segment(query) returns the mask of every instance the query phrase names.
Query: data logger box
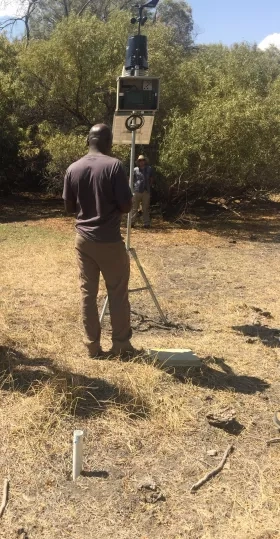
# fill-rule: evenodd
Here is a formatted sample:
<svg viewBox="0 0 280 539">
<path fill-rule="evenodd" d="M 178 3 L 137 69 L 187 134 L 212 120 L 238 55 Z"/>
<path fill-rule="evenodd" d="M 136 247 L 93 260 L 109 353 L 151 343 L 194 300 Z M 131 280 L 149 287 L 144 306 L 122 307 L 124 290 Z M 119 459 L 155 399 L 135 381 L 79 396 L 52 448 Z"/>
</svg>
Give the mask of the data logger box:
<svg viewBox="0 0 280 539">
<path fill-rule="evenodd" d="M 117 78 L 117 96 L 116 111 L 124 111 L 128 112 L 139 111 L 144 112 L 154 111 L 154 112 L 159 110 L 159 103 L 160 81 L 159 77 L 151 77 L 147 76 L 125 76 Z"/>
</svg>

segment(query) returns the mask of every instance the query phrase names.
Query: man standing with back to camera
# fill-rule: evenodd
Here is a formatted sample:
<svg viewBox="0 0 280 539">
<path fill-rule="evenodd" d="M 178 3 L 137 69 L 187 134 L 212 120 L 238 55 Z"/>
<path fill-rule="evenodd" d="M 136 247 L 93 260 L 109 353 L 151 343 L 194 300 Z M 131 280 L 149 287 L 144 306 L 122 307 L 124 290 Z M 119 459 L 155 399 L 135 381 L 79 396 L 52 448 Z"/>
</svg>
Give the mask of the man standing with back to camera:
<svg viewBox="0 0 280 539">
<path fill-rule="evenodd" d="M 132 334 L 130 322 L 130 308 L 128 296 L 128 286 L 130 270 L 129 257 L 120 233 L 121 216 L 131 210 L 132 202 L 132 194 L 128 184 L 127 175 L 121 162 L 109 156 L 112 145 L 112 133 L 109 127 L 103 124 L 98 124 L 91 128 L 88 138 L 89 153 L 70 166 L 65 174 L 63 196 L 66 212 L 77 214 L 76 228 L 77 232 L 75 245 L 80 273 L 80 282 L 82 298 L 82 315 L 86 338 L 85 343 L 92 358 L 102 356 L 102 351 L 100 343 L 101 331 L 97 306 L 100 273 L 102 274 L 107 288 L 112 328 L 112 355 L 124 355 L 134 352 L 130 340 Z"/>
</svg>

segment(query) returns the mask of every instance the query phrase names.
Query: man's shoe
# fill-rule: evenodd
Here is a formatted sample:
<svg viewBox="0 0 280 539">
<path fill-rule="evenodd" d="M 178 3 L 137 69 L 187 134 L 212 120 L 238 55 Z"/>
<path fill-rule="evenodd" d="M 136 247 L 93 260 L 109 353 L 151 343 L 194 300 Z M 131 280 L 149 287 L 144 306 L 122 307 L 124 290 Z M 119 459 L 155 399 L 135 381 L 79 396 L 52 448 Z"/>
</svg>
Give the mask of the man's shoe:
<svg viewBox="0 0 280 539">
<path fill-rule="evenodd" d="M 138 355 L 138 351 L 131 345 L 123 348 L 113 346 L 108 352 L 108 356 L 112 358 L 113 357 L 119 358 L 123 360 L 128 360 L 132 359 Z"/>
<path fill-rule="evenodd" d="M 95 351 L 89 349 L 88 347 L 88 355 L 90 359 L 103 359 L 104 357 L 104 353 L 101 347 Z"/>
</svg>

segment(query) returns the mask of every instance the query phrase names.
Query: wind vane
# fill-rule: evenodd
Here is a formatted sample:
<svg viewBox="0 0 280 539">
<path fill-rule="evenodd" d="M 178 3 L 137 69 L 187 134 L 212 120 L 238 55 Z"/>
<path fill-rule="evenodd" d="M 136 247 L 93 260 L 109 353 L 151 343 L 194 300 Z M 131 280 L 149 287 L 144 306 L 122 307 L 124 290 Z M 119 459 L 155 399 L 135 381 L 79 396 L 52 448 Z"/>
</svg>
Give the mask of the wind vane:
<svg viewBox="0 0 280 539">
<path fill-rule="evenodd" d="M 143 10 L 146 8 L 154 9 L 157 5 L 159 2 L 159 0 L 151 0 L 143 4 L 135 4 L 133 7 L 137 8 L 139 12 L 139 16 L 137 19 L 133 17 L 130 22 L 133 24 L 139 23 L 138 29 L 138 33 L 140 36 L 141 30 L 141 26 L 144 26 L 147 20 L 146 16 L 143 17 Z"/>
</svg>

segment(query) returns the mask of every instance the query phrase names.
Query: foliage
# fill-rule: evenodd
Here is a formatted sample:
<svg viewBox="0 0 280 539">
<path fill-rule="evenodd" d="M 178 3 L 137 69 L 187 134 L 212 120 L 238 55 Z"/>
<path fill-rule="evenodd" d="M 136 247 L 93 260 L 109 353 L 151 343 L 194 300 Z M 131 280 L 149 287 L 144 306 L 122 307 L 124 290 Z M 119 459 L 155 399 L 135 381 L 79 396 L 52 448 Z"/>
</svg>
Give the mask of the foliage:
<svg viewBox="0 0 280 539">
<path fill-rule="evenodd" d="M 31 42 L 28 48 L 22 49 L 19 56 L 21 71 L 21 84 L 36 124 L 40 125 L 47 121 L 50 127 L 61 135 L 60 141 L 70 141 L 81 135 L 84 139 L 91 124 L 101 122 L 112 123 L 116 100 L 116 78 L 121 72 L 127 38 L 131 29 L 127 14 L 120 13 L 105 24 L 96 17 L 88 16 L 81 18 L 72 16 L 58 24 L 50 39 Z M 161 100 L 163 108 L 167 107 L 171 99 L 180 100 L 179 70 L 177 76 L 173 73 L 172 62 L 174 58 L 179 65 L 183 60 L 183 51 L 173 43 L 173 31 L 161 23 L 155 27 L 151 24 L 146 27 L 150 38 L 150 65 L 153 72 L 160 73 L 166 82 L 162 88 Z M 35 142 L 40 150 L 45 149 L 53 159 L 46 171 L 49 178 L 50 173 L 56 178 L 62 175 L 61 163 L 55 150 L 56 144 L 50 146 L 51 135 L 47 139 L 37 138 Z M 25 158 L 32 158 L 35 149 L 34 140 L 24 146 Z M 128 165 L 128 149 L 124 148 L 121 153 Z M 155 129 L 155 141 L 158 137 L 162 128 Z M 69 163 L 72 158 L 72 152 L 69 152 Z M 179 84 L 174 85 L 175 78 Z"/>
<path fill-rule="evenodd" d="M 58 24 L 63 20 L 75 15 L 81 18 L 85 15 L 94 15 L 104 22 L 108 20 L 110 15 L 115 14 L 121 10 L 133 10 L 135 6 L 132 0 L 34 0 L 17 0 L 17 14 L 9 18 L 3 17 L 0 23 L 0 30 L 5 32 L 11 30 L 20 22 L 25 29 L 24 36 L 28 44 L 31 39 L 44 39 L 49 37 Z M 6 8 L 10 0 L 0 0 L 0 7 Z"/>
<path fill-rule="evenodd" d="M 161 143 L 160 156 L 161 170 L 171 185 L 175 182 L 177 195 L 191 196 L 197 192 L 200 196 L 214 194 L 232 194 L 253 188 L 269 190 L 277 187 L 280 165 L 279 153 L 280 133 L 279 99 L 277 89 L 279 85 L 280 69 L 279 64 L 280 54 L 274 50 L 264 53 L 254 48 L 242 44 L 231 49 L 221 46 L 210 46 L 203 49 L 193 58 L 186 62 L 182 70 L 182 77 L 185 81 L 185 88 L 191 92 L 193 102 L 186 107 L 178 107 L 169 114 L 166 131 Z"/>
<path fill-rule="evenodd" d="M 40 40 L 31 42 L 27 50 L 22 51 L 20 60 L 25 86 L 31 100 L 35 97 L 34 105 L 36 109 L 40 111 L 42 121 L 50 119 L 64 130 L 81 126 L 89 127 L 95 122 L 111 120 L 115 104 L 115 81 L 117 74 L 121 71 L 124 43 L 128 34 L 128 19 L 121 14 L 106 24 L 95 17 L 88 16 L 81 18 L 72 16 L 58 24 L 49 40 Z"/>
<path fill-rule="evenodd" d="M 0 136 L 0 193 L 9 191 L 9 183 L 14 182 L 17 172 L 16 165 L 20 135 L 17 113 L 17 101 L 15 97 L 15 83 L 14 81 L 16 73 L 16 54 L 15 49 L 4 36 L 0 36 L 0 121 L 1 125 Z"/>
<path fill-rule="evenodd" d="M 102 21 L 108 22 L 110 16 L 117 16 L 119 11 L 124 10 L 133 9 L 134 2 L 130 0 L 56 0 L 55 2 L 52 0 L 38 0 L 36 8 L 33 13 L 30 20 L 31 36 L 38 38 L 44 38 L 50 35 L 52 32 L 61 21 L 74 15 L 81 17 L 91 15 L 95 16 Z"/>
<path fill-rule="evenodd" d="M 150 148 L 138 148 L 148 154 L 161 179 L 163 197 L 174 185 L 178 198 L 240 192 L 251 188 L 267 190 L 276 188 L 280 169 L 279 157 L 280 125 L 280 52 L 273 48 L 265 52 L 246 44 L 237 44 L 230 48 L 219 45 L 192 47 L 192 14 L 189 5 L 179 0 L 163 0 L 159 5 L 156 23 L 149 19 L 145 28 L 149 41 L 149 55 L 150 73 L 161 77 L 160 110 L 156 117 Z M 61 183 L 66 167 L 86 152 L 85 140 L 90 125 L 99 122 L 112 123 L 116 97 L 116 77 L 121 73 L 128 34 L 132 32 L 129 13 L 119 9 L 121 2 L 93 2 L 79 15 L 83 0 L 58 0 L 56 7 L 48 0 L 39 0 L 36 9 L 53 18 L 53 27 L 32 38 L 27 48 L 25 41 L 9 42 L 4 36 L 0 37 L 0 120 L 3 126 L 0 136 L 0 152 L 2 184 L 16 181 L 22 189 L 44 183 L 61 190 Z M 114 148 L 114 154 L 120 156 L 128 167 L 129 161 L 129 147 Z M 66 16 L 62 9 L 70 6 Z M 109 11 L 101 14 L 106 5 Z M 32 14 L 34 24 L 36 11 Z"/>
<path fill-rule="evenodd" d="M 186 50 L 191 46 L 193 42 L 192 38 L 193 26 L 192 10 L 189 4 L 188 4 L 183 0 L 163 0 L 159 3 L 158 10 L 158 20 L 163 23 L 171 27 L 174 31 L 175 44 L 182 45 Z"/>
<path fill-rule="evenodd" d="M 54 130 L 51 124 L 47 122 L 43 122 L 33 135 L 29 128 L 26 132 L 25 136 L 21 143 L 20 150 L 20 154 L 26 163 L 30 163 L 30 170 L 33 165 L 33 170 L 45 160 L 45 174 L 41 184 L 45 185 L 47 190 L 60 194 L 62 189 L 65 172 L 69 165 L 86 154 L 88 150 L 86 136 L 75 132 L 63 133 L 58 129 Z M 129 147 L 113 147 L 113 154 L 120 159 L 127 165 L 129 164 Z"/>
<path fill-rule="evenodd" d="M 171 122 L 171 126 L 164 140 L 161 151 L 161 164 L 167 174 L 172 178 L 180 178 L 180 185 L 191 194 L 197 191 L 201 194 L 231 194 L 235 192 L 243 192 L 248 188 L 263 189 L 276 188 L 280 171 L 280 118 L 275 109 L 271 107 L 268 99 L 264 104 L 261 98 L 251 91 L 245 91 L 231 95 L 225 99 L 215 96 L 208 97 L 200 101 L 199 105 L 188 115 L 184 117 L 175 112 Z"/>
</svg>

